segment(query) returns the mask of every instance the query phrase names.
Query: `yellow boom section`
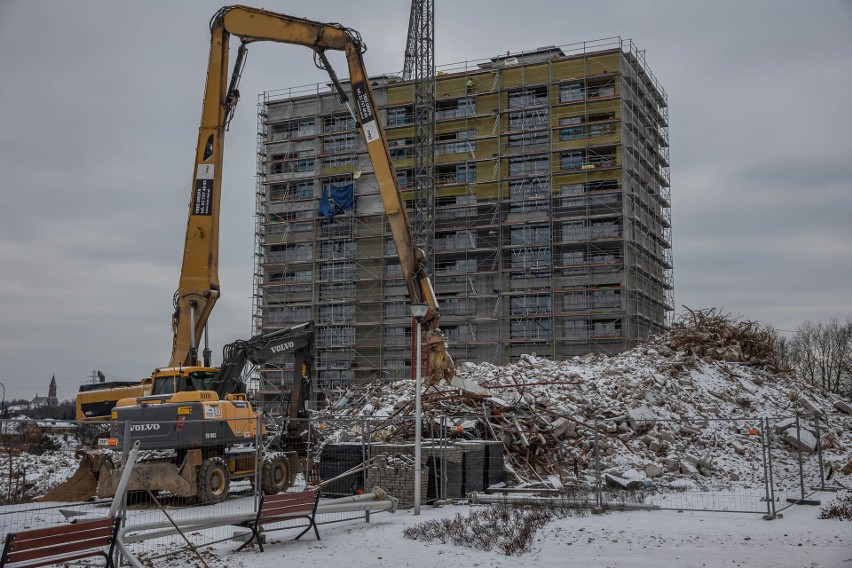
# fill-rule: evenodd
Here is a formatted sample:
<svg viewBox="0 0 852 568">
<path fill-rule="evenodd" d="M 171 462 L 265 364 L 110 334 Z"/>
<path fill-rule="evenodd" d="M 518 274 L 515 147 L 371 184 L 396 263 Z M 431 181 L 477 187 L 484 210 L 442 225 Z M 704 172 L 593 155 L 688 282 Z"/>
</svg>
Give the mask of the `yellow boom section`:
<svg viewBox="0 0 852 568">
<path fill-rule="evenodd" d="M 220 9 L 211 21 L 211 43 L 206 86 L 199 132 L 183 260 L 173 319 L 173 347 L 170 366 L 198 364 L 197 349 L 211 311 L 219 295 L 218 262 L 219 215 L 224 136 L 228 120 L 239 95 L 234 82 L 228 85 L 229 40 L 232 35 L 240 38 L 243 43 L 233 77 L 238 77 L 245 43 L 264 41 L 302 45 L 313 49 L 325 63 L 324 50 L 344 51 L 348 63 L 354 113 L 366 143 L 412 302 L 428 304 L 430 311 L 425 323 L 437 320 L 438 306 L 433 289 L 424 269 L 425 261 L 421 252 L 414 248 L 409 224 L 383 130 L 379 125 L 378 114 L 362 58 L 365 47 L 357 33 L 338 24 L 326 24 L 243 6 L 231 6 Z M 340 85 L 331 69 L 325 64 L 335 84 Z"/>
</svg>

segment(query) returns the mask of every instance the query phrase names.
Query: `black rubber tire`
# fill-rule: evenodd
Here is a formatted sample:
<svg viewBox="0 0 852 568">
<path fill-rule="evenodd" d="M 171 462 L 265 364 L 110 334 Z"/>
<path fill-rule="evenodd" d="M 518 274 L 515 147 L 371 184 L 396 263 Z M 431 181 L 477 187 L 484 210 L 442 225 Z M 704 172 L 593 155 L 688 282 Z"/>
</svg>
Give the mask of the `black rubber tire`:
<svg viewBox="0 0 852 568">
<path fill-rule="evenodd" d="M 276 494 L 287 490 L 290 484 L 289 466 L 286 457 L 282 455 L 278 455 L 264 460 L 261 473 L 261 486 L 264 494 L 269 495 Z"/>
<path fill-rule="evenodd" d="M 230 473 L 224 460 L 218 457 L 213 457 L 205 460 L 199 468 L 197 474 L 197 478 L 198 492 L 197 496 L 199 504 L 214 504 L 222 502 L 228 497 L 230 482 Z"/>
</svg>

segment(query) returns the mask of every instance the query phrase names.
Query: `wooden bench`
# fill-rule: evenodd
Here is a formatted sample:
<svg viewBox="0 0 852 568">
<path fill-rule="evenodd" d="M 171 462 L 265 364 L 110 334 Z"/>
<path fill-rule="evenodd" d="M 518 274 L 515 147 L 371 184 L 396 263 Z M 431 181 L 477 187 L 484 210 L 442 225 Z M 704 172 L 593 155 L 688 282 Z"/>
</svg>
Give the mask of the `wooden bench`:
<svg viewBox="0 0 852 568">
<path fill-rule="evenodd" d="M 121 517 L 108 517 L 102 519 L 79 521 L 71 524 L 61 525 L 46 528 L 8 533 L 0 562 L 0 568 L 30 568 L 63 563 L 74 560 L 102 555 L 106 560 L 105 567 L 114 568 L 112 557 Z"/>
<path fill-rule="evenodd" d="M 234 552 L 237 552 L 256 540 L 262 553 L 264 551 L 261 536 L 262 526 L 299 518 L 307 519 L 310 524 L 293 540 L 297 540 L 312 528 L 314 529 L 317 539 L 320 540 L 315 518 L 316 511 L 320 496 L 320 491 L 304 491 L 300 492 L 288 492 L 271 495 L 262 495 L 259 509 L 256 518 L 239 525 L 252 529 L 252 536 Z"/>
</svg>

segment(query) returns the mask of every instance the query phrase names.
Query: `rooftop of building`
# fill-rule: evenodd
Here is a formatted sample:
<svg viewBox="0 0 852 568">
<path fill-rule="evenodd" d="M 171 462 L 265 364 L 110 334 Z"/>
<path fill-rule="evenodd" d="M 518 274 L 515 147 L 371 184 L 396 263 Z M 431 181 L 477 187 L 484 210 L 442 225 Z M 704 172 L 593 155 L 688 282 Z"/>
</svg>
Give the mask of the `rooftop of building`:
<svg viewBox="0 0 852 568">
<path fill-rule="evenodd" d="M 663 100 L 667 102 L 667 94 L 646 63 L 644 50 L 639 50 L 632 39 L 617 36 L 601 39 L 567 44 L 546 46 L 524 51 L 512 52 L 508 51 L 504 54 L 484 59 L 471 60 L 436 66 L 436 75 L 440 78 L 449 78 L 453 76 L 483 72 L 491 72 L 495 69 L 520 65 L 532 65 L 559 59 L 572 59 L 620 51 L 637 64 L 640 70 L 660 94 Z M 324 82 L 267 91 L 259 94 L 259 103 L 266 104 L 282 101 L 293 101 L 331 94 L 331 83 Z M 383 87 L 393 84 L 411 82 L 402 80 L 401 73 L 379 74 L 370 76 L 371 85 Z M 349 83 L 347 78 L 341 83 Z"/>
</svg>

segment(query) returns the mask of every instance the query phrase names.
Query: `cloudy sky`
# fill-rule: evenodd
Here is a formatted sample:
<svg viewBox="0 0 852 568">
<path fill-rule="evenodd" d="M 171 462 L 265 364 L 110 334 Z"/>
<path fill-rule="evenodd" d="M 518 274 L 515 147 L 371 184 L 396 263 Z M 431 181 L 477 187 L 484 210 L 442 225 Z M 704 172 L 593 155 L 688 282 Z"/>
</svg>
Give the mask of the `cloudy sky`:
<svg viewBox="0 0 852 568">
<path fill-rule="evenodd" d="M 0 0 L 0 378 L 7 399 L 45 395 L 51 375 L 56 374 L 60 398 L 72 398 L 79 384 L 99 368 L 111 379 L 137 380 L 169 360 L 171 301 L 178 279 L 209 42 L 208 21 L 221 1 Z M 441 64 L 485 58 L 503 53 L 615 36 L 634 39 L 669 96 L 676 306 L 717 308 L 792 330 L 802 321 L 852 315 L 852 29 L 852 1 L 680 1 L 436 1 L 436 61 Z M 243 98 L 227 138 L 222 202 L 220 272 L 223 295 L 211 319 L 211 342 L 217 355 L 224 343 L 250 334 L 253 234 L 256 97 L 259 92 L 326 80 L 304 47 L 253 45 L 241 87 Z M 402 66 L 409 7 L 408 0 L 286 2 L 265 0 L 264 8 L 316 20 L 340 22 L 361 32 L 367 44 L 366 63 L 372 74 L 399 72 Z M 345 70 L 339 57 L 331 62 Z"/>
</svg>

